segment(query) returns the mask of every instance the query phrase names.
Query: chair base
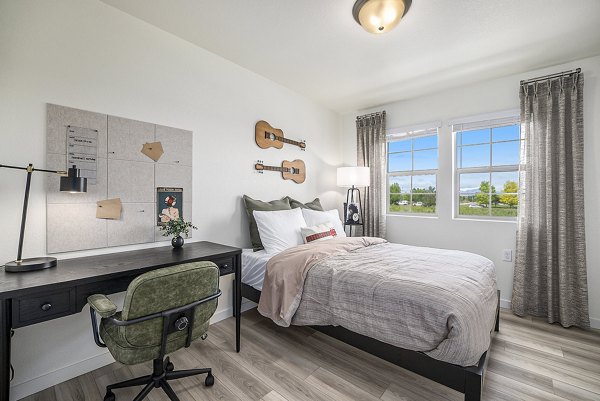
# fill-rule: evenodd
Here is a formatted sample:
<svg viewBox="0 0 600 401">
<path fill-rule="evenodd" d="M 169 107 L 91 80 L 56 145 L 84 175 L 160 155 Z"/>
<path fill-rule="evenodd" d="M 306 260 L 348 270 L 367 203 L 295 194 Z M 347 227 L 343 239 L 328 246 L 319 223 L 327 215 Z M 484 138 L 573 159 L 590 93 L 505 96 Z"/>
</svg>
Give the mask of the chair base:
<svg viewBox="0 0 600 401">
<path fill-rule="evenodd" d="M 214 383 L 214 376 L 212 375 L 211 368 L 206 368 L 185 370 L 175 371 L 173 365 L 167 356 L 164 360 L 156 358 L 153 362 L 153 374 L 116 383 L 107 386 L 107 391 L 103 401 L 115 401 L 116 397 L 112 390 L 122 388 L 145 385 L 141 392 L 135 397 L 133 401 L 141 401 L 151 392 L 153 388 L 162 388 L 171 401 L 180 401 L 176 394 L 168 382 L 170 380 L 174 380 L 201 374 L 207 374 L 205 381 L 205 386 L 212 386 Z"/>
</svg>

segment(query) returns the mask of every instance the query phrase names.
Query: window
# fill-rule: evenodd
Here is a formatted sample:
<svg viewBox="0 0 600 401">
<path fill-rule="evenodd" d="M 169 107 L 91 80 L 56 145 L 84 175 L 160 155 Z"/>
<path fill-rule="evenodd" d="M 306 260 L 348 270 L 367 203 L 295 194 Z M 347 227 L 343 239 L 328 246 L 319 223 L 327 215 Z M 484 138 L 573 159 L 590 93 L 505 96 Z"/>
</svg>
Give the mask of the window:
<svg viewBox="0 0 600 401">
<path fill-rule="evenodd" d="M 438 158 L 438 143 L 437 128 L 425 129 L 389 134 L 387 146 L 388 213 L 413 213 L 436 214 L 436 197 Z"/>
<path fill-rule="evenodd" d="M 457 205 L 455 214 L 462 217 L 471 216 L 498 219 L 514 219 L 517 215 L 519 184 L 519 169 L 521 162 L 521 151 L 524 139 L 521 134 L 519 117 L 508 117 L 500 119 L 466 123 L 452 125 L 456 143 L 456 161 Z"/>
</svg>

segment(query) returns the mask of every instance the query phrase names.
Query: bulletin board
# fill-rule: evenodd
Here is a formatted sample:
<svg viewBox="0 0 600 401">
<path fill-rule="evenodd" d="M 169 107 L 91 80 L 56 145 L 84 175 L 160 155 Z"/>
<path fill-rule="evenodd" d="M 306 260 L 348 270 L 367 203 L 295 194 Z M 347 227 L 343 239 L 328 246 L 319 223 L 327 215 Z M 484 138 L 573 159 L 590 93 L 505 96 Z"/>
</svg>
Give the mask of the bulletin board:
<svg viewBox="0 0 600 401">
<path fill-rule="evenodd" d="M 49 174 L 47 182 L 47 253 L 54 253 L 170 240 L 160 234 L 159 225 L 166 219 L 181 216 L 187 221 L 191 221 L 192 211 L 192 155 L 193 135 L 191 131 L 109 115 L 51 104 L 47 104 L 47 164 L 49 169 L 66 170 L 74 164 L 80 169 L 81 175 L 88 178 L 88 192 L 75 194 L 59 192 L 59 176 Z M 170 189 L 173 199 L 158 195 L 165 189 Z M 161 216 L 164 211 L 171 212 Z"/>
</svg>

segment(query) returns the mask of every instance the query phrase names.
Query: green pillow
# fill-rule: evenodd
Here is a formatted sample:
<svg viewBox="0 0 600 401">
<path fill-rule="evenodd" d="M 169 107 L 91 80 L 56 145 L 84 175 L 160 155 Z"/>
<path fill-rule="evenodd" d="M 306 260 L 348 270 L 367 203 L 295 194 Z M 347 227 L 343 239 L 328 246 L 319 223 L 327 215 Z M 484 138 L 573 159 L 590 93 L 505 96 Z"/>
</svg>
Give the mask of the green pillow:
<svg viewBox="0 0 600 401">
<path fill-rule="evenodd" d="M 315 210 L 320 211 L 324 211 L 324 210 L 320 202 L 319 198 L 315 198 L 313 201 L 306 203 L 302 203 L 288 196 L 287 196 L 282 199 L 287 199 L 292 209 L 297 208 L 303 208 Z"/>
<path fill-rule="evenodd" d="M 291 208 L 288 198 L 284 198 L 280 200 L 275 200 L 268 202 L 253 199 L 246 195 L 243 196 L 243 197 L 249 221 L 249 227 L 252 246 L 255 251 L 264 249 L 260 237 L 255 218 L 254 218 L 253 214 L 254 210 L 261 211 L 290 210 Z"/>
</svg>

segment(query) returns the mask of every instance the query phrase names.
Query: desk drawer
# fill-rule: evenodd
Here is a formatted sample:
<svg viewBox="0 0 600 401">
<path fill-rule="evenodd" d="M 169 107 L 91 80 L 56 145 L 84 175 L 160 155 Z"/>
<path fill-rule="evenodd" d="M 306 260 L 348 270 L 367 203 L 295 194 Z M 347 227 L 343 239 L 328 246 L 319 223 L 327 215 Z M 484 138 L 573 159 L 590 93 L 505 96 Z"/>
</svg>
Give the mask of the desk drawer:
<svg viewBox="0 0 600 401">
<path fill-rule="evenodd" d="M 75 297 L 76 293 L 75 289 L 66 289 L 50 292 L 41 293 L 15 298 L 13 301 L 13 327 L 20 327 L 72 314 L 76 312 L 75 303 Z"/>
<path fill-rule="evenodd" d="M 220 272 L 220 276 L 226 275 L 234 273 L 234 262 L 233 257 L 229 257 L 227 258 L 223 258 L 211 260 L 219 267 Z"/>
</svg>

